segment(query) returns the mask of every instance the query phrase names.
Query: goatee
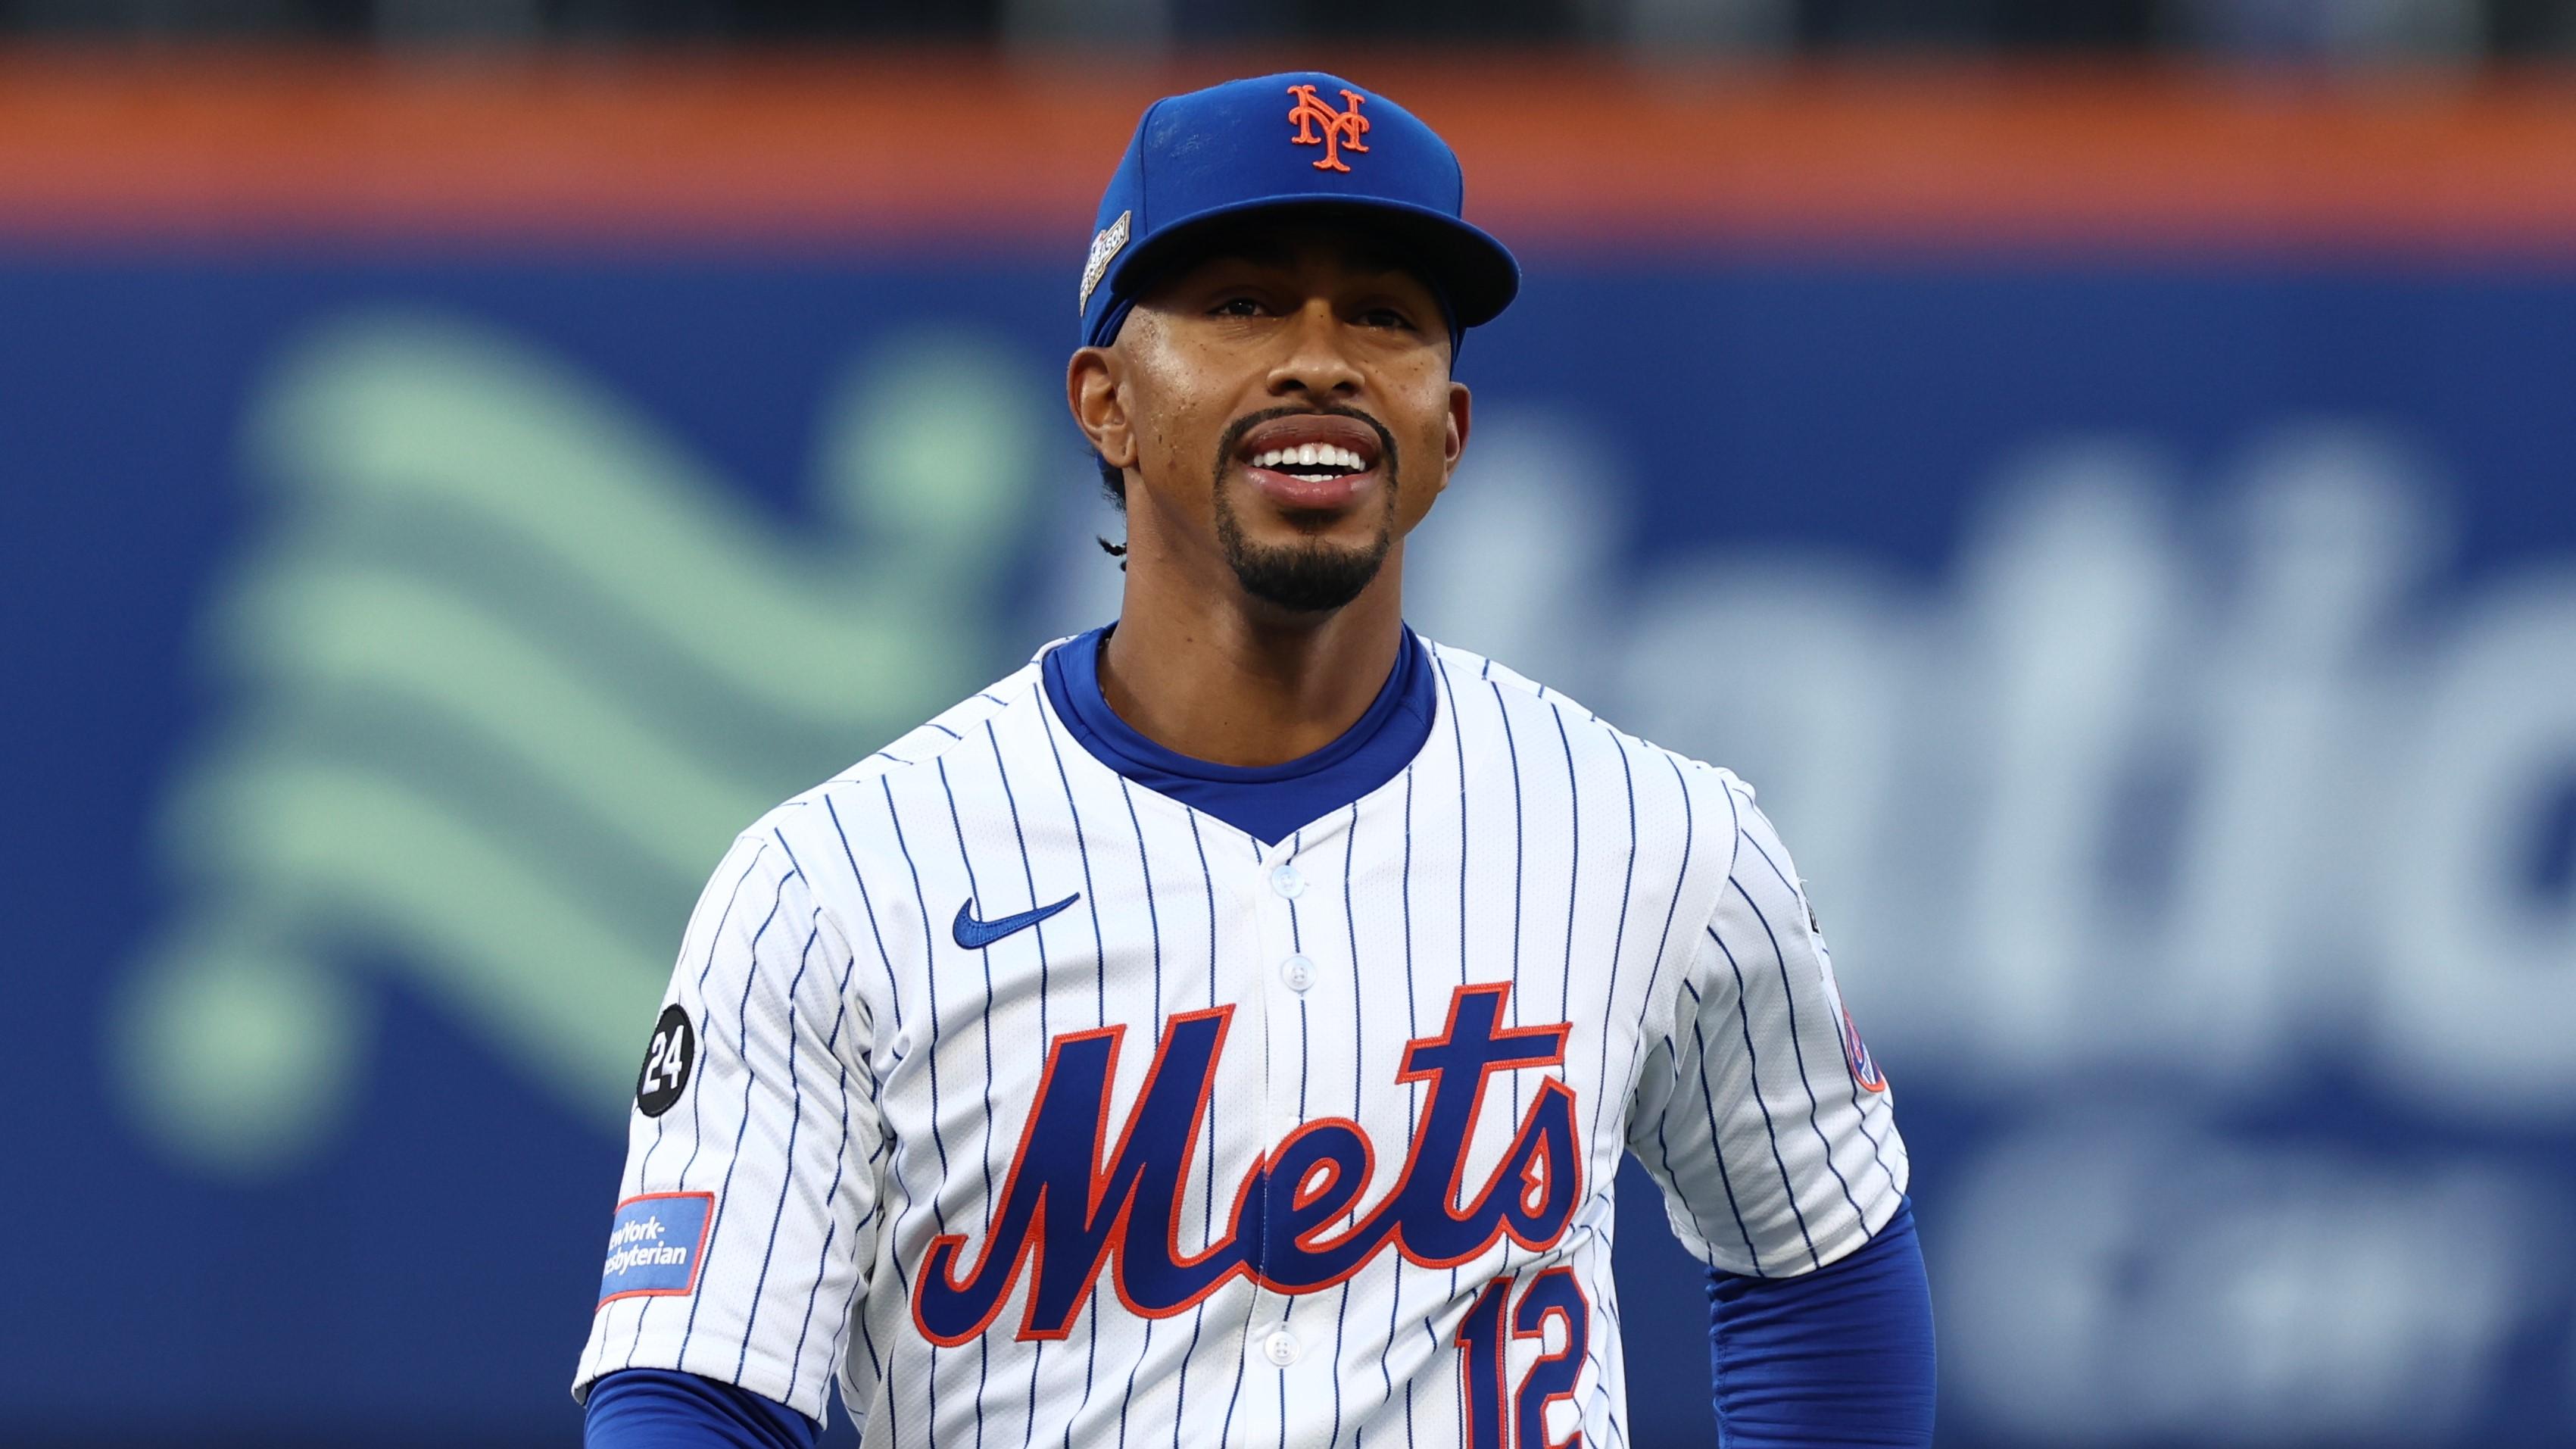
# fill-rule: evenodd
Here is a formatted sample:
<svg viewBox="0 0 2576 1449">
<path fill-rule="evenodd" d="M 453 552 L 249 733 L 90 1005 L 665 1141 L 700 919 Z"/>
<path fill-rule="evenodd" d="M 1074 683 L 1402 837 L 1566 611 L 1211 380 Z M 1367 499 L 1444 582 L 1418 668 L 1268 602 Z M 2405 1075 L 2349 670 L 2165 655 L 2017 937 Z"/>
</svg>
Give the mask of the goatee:
<svg viewBox="0 0 2576 1449">
<path fill-rule="evenodd" d="M 1282 409 L 1238 419 L 1220 444 L 1215 483 L 1215 523 L 1219 544 L 1240 585 L 1252 596 L 1289 612 L 1311 613 L 1335 611 L 1354 601 L 1375 578 L 1392 549 L 1398 472 L 1395 441 L 1381 423 L 1363 413 L 1346 409 Z M 1384 488 L 1378 530 L 1368 543 L 1353 548 L 1317 540 L 1285 545 L 1259 544 L 1245 538 L 1224 478 L 1238 444 L 1248 429 L 1278 416 L 1320 411 L 1358 418 L 1376 430 L 1380 438 Z"/>
</svg>

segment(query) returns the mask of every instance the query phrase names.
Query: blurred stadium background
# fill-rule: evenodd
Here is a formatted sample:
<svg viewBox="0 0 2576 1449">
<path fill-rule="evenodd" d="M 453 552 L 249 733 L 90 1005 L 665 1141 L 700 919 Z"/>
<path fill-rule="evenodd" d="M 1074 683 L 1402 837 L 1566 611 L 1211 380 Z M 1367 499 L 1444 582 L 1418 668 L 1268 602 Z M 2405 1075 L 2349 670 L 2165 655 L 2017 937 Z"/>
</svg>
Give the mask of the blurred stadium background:
<svg viewBox="0 0 2576 1449">
<path fill-rule="evenodd" d="M 0 1441 L 13 1444 L 562 1445 L 637 1053 L 695 886 L 740 824 L 1115 604 L 1107 514 L 1059 399 L 1092 200 L 1146 99 L 1225 75 L 1323 63 L 1406 101 L 1465 154 L 1471 212 L 1523 251 L 1524 300 L 1465 349 L 1480 431 L 1416 559 L 1415 620 L 1755 781 L 1803 860 L 1857 1013 L 1899 1093 L 1939 1309 L 1948 1446 L 2576 1444 L 2576 190 L 2576 4 L 2565 0 L 1379 0 L 0 0 L 0 646 L 10 1315 L 0 1346 Z M 1711 1442 L 1697 1283 L 1632 1173 L 1621 1240 L 1636 1449 Z"/>
</svg>

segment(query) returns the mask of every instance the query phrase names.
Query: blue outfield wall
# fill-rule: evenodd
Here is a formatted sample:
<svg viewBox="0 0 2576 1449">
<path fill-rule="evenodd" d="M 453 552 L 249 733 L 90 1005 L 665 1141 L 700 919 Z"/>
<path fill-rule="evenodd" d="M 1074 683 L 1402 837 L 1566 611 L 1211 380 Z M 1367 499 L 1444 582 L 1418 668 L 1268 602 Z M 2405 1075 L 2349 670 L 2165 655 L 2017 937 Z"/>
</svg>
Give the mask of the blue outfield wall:
<svg viewBox="0 0 2576 1449">
<path fill-rule="evenodd" d="M 2045 263 L 1539 256 L 1524 301 L 1465 351 L 1479 421 L 1467 464 L 1412 551 L 1415 622 L 1553 682 L 1641 734 L 1734 767 L 1758 786 L 1810 880 L 1852 1008 L 1896 1090 L 1939 1307 L 1946 1445 L 2531 1444 L 2576 1440 L 2576 775 L 2576 268 L 2295 267 L 2265 258 Z M 20 252 L 0 264 L 0 599 L 5 780 L 13 1331 L 0 1358 L 0 1437 L 12 1442 L 573 1443 L 567 1385 L 594 1290 L 635 1061 L 696 884 L 739 824 L 1115 605 L 1109 516 L 1059 402 L 1073 283 L 1062 267 L 980 258 L 83 261 Z M 1622 1184 L 1622 1314 L 1639 1448 L 1710 1442 L 1698 1283 L 1634 1170 Z"/>
</svg>

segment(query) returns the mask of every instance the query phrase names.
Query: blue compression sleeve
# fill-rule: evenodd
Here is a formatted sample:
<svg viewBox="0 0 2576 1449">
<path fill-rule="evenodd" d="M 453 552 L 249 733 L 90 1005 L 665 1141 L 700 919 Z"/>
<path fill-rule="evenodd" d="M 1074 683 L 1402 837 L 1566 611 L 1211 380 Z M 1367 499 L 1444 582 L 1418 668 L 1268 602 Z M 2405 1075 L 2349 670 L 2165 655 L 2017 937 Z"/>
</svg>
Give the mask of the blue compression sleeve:
<svg viewBox="0 0 2576 1449">
<path fill-rule="evenodd" d="M 652 1369 L 630 1369 L 603 1376 L 591 1389 L 586 1405 L 584 1449 L 815 1449 L 822 1427 L 790 1408 L 737 1387 L 694 1374 Z"/>
<path fill-rule="evenodd" d="M 1935 1348 L 1928 1283 L 1909 1203 L 1862 1248 L 1825 1268 L 1795 1278 L 1765 1279 L 1712 1271 L 1710 1289 L 1715 1406 L 1724 1449 L 1791 1449 L 1795 1446 L 1838 1446 L 1842 1449 L 1923 1449 L 1933 1441 Z"/>
</svg>

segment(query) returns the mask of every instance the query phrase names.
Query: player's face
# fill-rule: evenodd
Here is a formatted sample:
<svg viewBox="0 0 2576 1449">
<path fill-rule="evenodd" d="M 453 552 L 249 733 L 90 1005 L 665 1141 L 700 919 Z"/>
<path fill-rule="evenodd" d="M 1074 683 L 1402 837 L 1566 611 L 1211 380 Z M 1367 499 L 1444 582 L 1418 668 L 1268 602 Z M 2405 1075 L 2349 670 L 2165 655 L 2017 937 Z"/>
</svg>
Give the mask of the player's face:
<svg viewBox="0 0 2576 1449">
<path fill-rule="evenodd" d="M 1092 430 L 1106 457 L 1128 472 L 1131 545 L 1147 529 L 1218 556 L 1248 594 L 1278 609 L 1306 613 L 1338 609 L 1359 595 L 1446 485 L 1470 425 L 1468 391 L 1450 379 L 1450 343 L 1438 297 L 1413 271 L 1338 229 L 1273 227 L 1237 234 L 1139 300 L 1094 391 L 1105 391 L 1122 427 L 1110 438 Z M 1084 409 L 1081 360 L 1076 361 L 1076 409 Z"/>
</svg>

